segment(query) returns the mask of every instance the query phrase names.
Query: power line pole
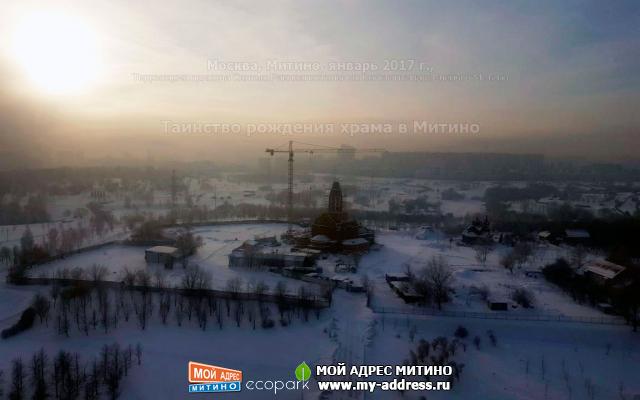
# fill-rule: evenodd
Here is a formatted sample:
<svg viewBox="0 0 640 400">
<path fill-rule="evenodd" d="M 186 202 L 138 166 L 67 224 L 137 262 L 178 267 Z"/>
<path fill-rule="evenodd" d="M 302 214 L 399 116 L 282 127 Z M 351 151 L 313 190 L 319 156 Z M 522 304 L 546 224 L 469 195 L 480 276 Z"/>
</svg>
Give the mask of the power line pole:
<svg viewBox="0 0 640 400">
<path fill-rule="evenodd" d="M 176 201 L 177 203 L 177 186 L 176 179 L 175 170 L 172 170 L 171 185 L 171 216 L 172 222 L 175 222 L 177 218 Z"/>
<path fill-rule="evenodd" d="M 288 232 L 291 236 L 292 231 L 293 217 L 293 166 L 294 158 L 293 145 L 293 141 L 289 141 L 289 147 L 288 170 L 288 195 L 287 214 L 288 228 Z"/>
<path fill-rule="evenodd" d="M 217 214 L 217 187 L 218 186 L 214 185 L 214 216 L 218 215 Z"/>
</svg>

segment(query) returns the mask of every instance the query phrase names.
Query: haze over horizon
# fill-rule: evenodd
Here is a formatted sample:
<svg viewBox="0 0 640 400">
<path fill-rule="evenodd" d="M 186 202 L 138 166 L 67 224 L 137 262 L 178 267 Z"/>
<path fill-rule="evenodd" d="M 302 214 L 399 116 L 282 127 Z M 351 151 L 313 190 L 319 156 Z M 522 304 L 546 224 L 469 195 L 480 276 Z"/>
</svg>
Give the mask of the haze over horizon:
<svg viewBox="0 0 640 400">
<path fill-rule="evenodd" d="M 613 5 L 598 1 L 532 2 L 475 2 L 439 3 L 431 1 L 394 2 L 351 0 L 322 2 L 302 1 L 254 2 L 208 1 L 200 0 L 157 2 L 93 1 L 65 0 L 52 6 L 29 0 L 5 5 L 0 19 L 0 149 L 6 165 L 47 166 L 79 163 L 68 156 L 80 154 L 89 162 L 107 157 L 119 158 L 126 154 L 133 159 L 251 161 L 263 156 L 264 148 L 278 146 L 290 139 L 334 146 L 382 147 L 392 151 L 426 151 L 535 153 L 609 161 L 638 161 L 637 150 L 640 144 L 640 4 L 624 0 Z M 353 124 L 421 122 L 479 126 L 478 134 L 437 133 L 342 134 L 338 128 L 333 135 L 227 134 L 195 135 L 166 132 L 167 121 L 172 124 L 234 124 L 239 126 L 298 123 Z M 230 71 L 211 67 L 233 62 L 235 66 L 317 65 L 318 70 Z M 379 70 L 362 74 L 331 69 L 335 66 L 376 65 Z M 208 81 L 185 81 L 185 76 L 212 79 Z M 163 81 L 169 74 L 179 80 Z"/>
</svg>

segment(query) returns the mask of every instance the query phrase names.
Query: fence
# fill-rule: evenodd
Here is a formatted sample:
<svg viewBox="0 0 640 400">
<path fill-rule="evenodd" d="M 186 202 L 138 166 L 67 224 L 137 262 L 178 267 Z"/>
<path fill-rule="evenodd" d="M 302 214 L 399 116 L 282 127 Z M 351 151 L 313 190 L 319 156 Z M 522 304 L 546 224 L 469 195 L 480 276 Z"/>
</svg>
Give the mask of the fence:
<svg viewBox="0 0 640 400">
<path fill-rule="evenodd" d="M 330 306 L 331 302 L 331 297 L 311 296 L 303 297 L 287 294 L 282 295 L 270 293 L 240 292 L 211 289 L 200 289 L 194 290 L 171 287 L 160 288 L 153 286 L 126 285 L 122 282 L 112 281 L 98 281 L 78 279 L 54 278 L 38 278 L 24 277 L 16 284 L 25 285 L 46 285 L 57 284 L 64 286 L 81 285 L 119 289 L 123 288 L 132 290 L 154 292 L 161 292 L 165 291 L 178 293 L 186 295 L 195 295 L 210 296 L 225 299 L 262 301 L 277 303 L 282 302 L 289 304 L 298 305 L 303 304 L 312 308 L 325 308 Z"/>
<path fill-rule="evenodd" d="M 214 220 L 193 222 L 189 223 L 180 221 L 172 224 L 168 224 L 164 225 L 165 228 L 178 227 L 200 227 L 209 226 L 232 225 L 262 224 L 287 224 L 287 220 L 281 219 L 270 219 L 262 218 L 248 219 L 218 219 Z"/>
<path fill-rule="evenodd" d="M 511 313 L 507 311 L 485 312 L 477 312 L 438 310 L 429 308 L 407 307 L 382 307 L 371 305 L 372 312 L 383 314 L 419 315 L 441 317 L 466 318 L 488 319 L 522 321 L 547 322 L 557 322 L 584 323 L 608 325 L 626 325 L 625 319 L 617 317 L 600 317 L 570 316 L 547 314 L 533 314 Z"/>
</svg>

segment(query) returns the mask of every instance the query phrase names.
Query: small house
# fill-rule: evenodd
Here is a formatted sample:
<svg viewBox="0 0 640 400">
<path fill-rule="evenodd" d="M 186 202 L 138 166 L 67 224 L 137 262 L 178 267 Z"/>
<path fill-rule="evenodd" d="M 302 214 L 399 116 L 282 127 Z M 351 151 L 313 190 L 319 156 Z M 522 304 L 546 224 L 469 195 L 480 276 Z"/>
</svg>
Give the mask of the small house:
<svg viewBox="0 0 640 400">
<path fill-rule="evenodd" d="M 366 239 L 362 238 L 355 238 L 351 239 L 347 239 L 342 242 L 342 248 L 344 252 L 352 254 L 355 253 L 366 253 L 368 249 L 370 244 Z"/>
<path fill-rule="evenodd" d="M 605 284 L 616 278 L 620 274 L 625 271 L 626 267 L 604 260 L 596 260 L 598 261 L 593 261 L 587 264 L 584 268 L 585 275 L 589 276 L 591 278 L 595 281 L 600 284 Z"/>
<path fill-rule="evenodd" d="M 468 245 L 489 244 L 493 242 L 493 235 L 492 235 L 489 221 L 487 217 L 482 220 L 476 217 L 472 222 L 462 233 L 462 242 Z"/>
<path fill-rule="evenodd" d="M 538 240 L 543 242 L 547 242 L 551 240 L 552 238 L 553 237 L 551 232 L 547 230 L 543 230 L 545 231 L 540 231 L 537 236 Z"/>
<path fill-rule="evenodd" d="M 581 245 L 588 244 L 590 240 L 590 236 L 589 232 L 583 229 L 566 229 L 564 237 L 566 243 L 574 245 Z"/>
<path fill-rule="evenodd" d="M 487 304 L 490 310 L 495 311 L 508 311 L 509 305 L 509 301 L 503 298 L 495 297 L 494 298 L 490 298 L 487 300 Z"/>
<path fill-rule="evenodd" d="M 145 250 L 145 260 L 147 263 L 160 264 L 164 265 L 166 269 L 167 268 L 172 268 L 175 261 L 180 258 L 180 252 L 177 248 L 169 246 L 155 246 Z"/>
<path fill-rule="evenodd" d="M 407 274 L 403 273 L 386 273 L 385 275 L 385 279 L 388 283 L 396 281 L 405 282 L 409 282 L 410 278 Z"/>
</svg>

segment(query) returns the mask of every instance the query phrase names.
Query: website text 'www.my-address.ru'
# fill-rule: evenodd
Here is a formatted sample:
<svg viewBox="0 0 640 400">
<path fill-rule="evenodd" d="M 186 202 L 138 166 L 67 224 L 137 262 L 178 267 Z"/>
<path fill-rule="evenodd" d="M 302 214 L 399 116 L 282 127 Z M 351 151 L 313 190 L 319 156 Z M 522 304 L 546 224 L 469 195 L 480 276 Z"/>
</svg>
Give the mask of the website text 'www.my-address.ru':
<svg viewBox="0 0 640 400">
<path fill-rule="evenodd" d="M 381 382 L 365 381 L 319 381 L 318 386 L 321 391 L 363 391 L 374 392 L 375 390 L 390 391 L 422 390 L 431 391 L 449 391 L 452 383 L 445 381 L 440 381 L 434 382 L 426 381 L 411 381 L 404 379 L 392 379 L 394 380 Z"/>
</svg>

